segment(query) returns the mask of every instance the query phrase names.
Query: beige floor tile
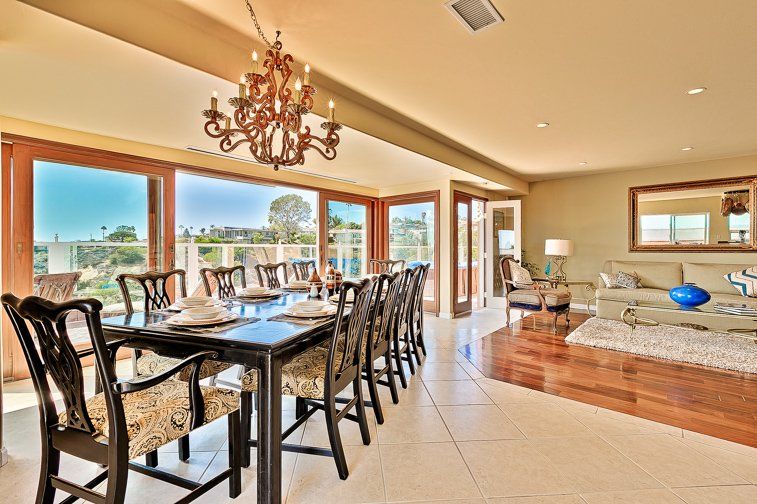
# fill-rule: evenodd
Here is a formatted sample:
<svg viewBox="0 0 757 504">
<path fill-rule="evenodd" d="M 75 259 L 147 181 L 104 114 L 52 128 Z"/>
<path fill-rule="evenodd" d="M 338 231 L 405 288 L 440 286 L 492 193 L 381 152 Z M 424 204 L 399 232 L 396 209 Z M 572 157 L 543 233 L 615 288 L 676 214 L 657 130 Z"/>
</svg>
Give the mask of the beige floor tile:
<svg viewBox="0 0 757 504">
<path fill-rule="evenodd" d="M 487 499 L 487 504 L 585 504 L 579 495 L 575 494 L 568 495 L 555 495 L 543 496 L 521 497 L 512 497 Z"/>
<path fill-rule="evenodd" d="M 250 467 L 242 469 L 242 492 L 237 499 L 228 499 L 228 484 L 225 482 L 216 487 L 196 502 L 206 502 L 214 504 L 218 502 L 255 502 L 257 493 L 257 477 L 256 450 L 252 450 L 252 463 Z M 297 454 L 285 451 L 282 455 L 282 496 L 286 497 L 287 492 L 290 486 L 297 458 Z M 228 451 L 219 451 L 204 474 L 201 481 L 207 481 L 228 467 Z"/>
<path fill-rule="evenodd" d="M 429 363 L 440 362 L 467 362 L 467 360 L 463 354 L 457 349 L 441 348 L 435 348 L 433 349 L 428 349 L 428 353 L 424 365 Z"/>
<path fill-rule="evenodd" d="M 448 380 L 468 380 L 472 379 L 459 363 L 455 362 L 427 362 L 419 368 L 418 375 L 423 381 Z"/>
<path fill-rule="evenodd" d="M 662 487 L 661 483 L 648 474 L 602 439 L 597 437 L 567 437 L 565 438 L 541 439 L 533 441 L 535 446 L 558 468 L 562 474 L 572 482 L 580 493 L 631 490 L 637 490 Z"/>
<path fill-rule="evenodd" d="M 530 440 L 509 440 L 507 441 L 478 441 L 457 443 L 460 450 L 478 485 L 485 497 L 521 496 L 574 493 L 576 489 L 569 480 L 561 475 L 556 466 L 538 451 Z"/>
<path fill-rule="evenodd" d="M 377 445 L 345 447 L 345 453 L 350 473 L 346 480 L 340 480 L 333 459 L 312 455 L 298 455 L 292 481 L 287 500 L 289 504 L 318 502 L 323 503 L 354 503 L 383 502 L 385 498 L 381 464 Z"/>
<path fill-rule="evenodd" d="M 378 440 L 380 444 L 414 443 L 423 442 L 450 442 L 452 438 L 436 407 L 432 406 L 415 407 L 411 406 L 405 407 L 386 409 L 384 424 L 378 426 Z"/>
<path fill-rule="evenodd" d="M 682 429 L 674 426 L 619 412 L 603 408 L 598 408 L 597 414 L 606 416 L 617 419 L 644 427 L 663 433 L 678 437 L 682 437 Z"/>
<path fill-rule="evenodd" d="M 528 438 L 551 437 L 580 436 L 594 435 L 589 429 L 557 405 L 549 403 L 534 403 L 532 404 L 500 404 L 499 406 L 515 424 Z"/>
<path fill-rule="evenodd" d="M 460 366 L 465 370 L 472 379 L 478 379 L 486 377 L 479 369 L 474 366 L 471 362 L 466 361 L 464 362 L 459 362 Z"/>
<path fill-rule="evenodd" d="M 491 440 L 510 439 L 524 439 L 523 435 L 502 411 L 495 405 L 466 405 L 462 406 L 438 406 L 439 411 L 455 441 Z"/>
<path fill-rule="evenodd" d="M 306 422 L 301 440 L 302 445 L 322 447 L 329 447 L 330 445 L 326 424 L 325 415 L 321 412 L 317 412 Z M 358 423 L 345 418 L 338 423 L 341 438 L 344 446 L 357 445 L 363 445 L 362 437 Z M 371 409 L 366 409 L 367 422 L 371 439 L 374 442 L 377 438 L 375 418 Z"/>
<path fill-rule="evenodd" d="M 744 484 L 746 481 L 672 436 L 661 434 L 636 436 L 611 436 L 606 439 L 620 451 L 667 486 L 676 487 Z"/>
<path fill-rule="evenodd" d="M 683 438 L 689 440 L 705 444 L 744 455 L 757 458 L 757 447 L 752 447 L 745 445 L 695 432 L 686 430 L 683 430 Z"/>
<path fill-rule="evenodd" d="M 732 452 L 725 449 L 688 440 L 689 439 L 685 438 L 681 441 L 691 448 L 704 455 L 721 466 L 753 484 L 757 484 L 757 456 L 750 456 L 739 453 Z"/>
<path fill-rule="evenodd" d="M 658 434 L 659 431 L 635 422 L 631 422 L 618 418 L 605 415 L 601 415 L 588 413 L 574 413 L 573 416 L 592 431 L 600 436 Z"/>
<path fill-rule="evenodd" d="M 576 414 L 596 413 L 598 409 L 596 406 L 549 393 L 534 390 L 531 394 L 534 400 L 542 402 L 547 402 L 558 405 L 571 414 L 578 413 Z"/>
<path fill-rule="evenodd" d="M 749 485 L 745 486 L 721 486 L 686 488 L 677 488 L 673 491 L 678 495 L 688 504 L 754 504 L 757 500 L 757 486 Z"/>
<path fill-rule="evenodd" d="M 480 498 L 481 495 L 464 461 L 454 443 L 429 443 L 420 444 L 380 445 L 380 451 L 387 497 L 387 501 Z"/>
<path fill-rule="evenodd" d="M 389 388 L 379 384 L 379 395 L 383 409 L 395 407 L 416 406 L 433 406 L 434 403 L 425 386 L 421 380 L 411 380 L 408 384 L 408 389 L 403 389 L 400 384 L 398 379 L 397 384 L 399 403 L 396 405 L 392 402 Z M 369 398 L 367 394 L 364 397 Z"/>
<path fill-rule="evenodd" d="M 471 379 L 466 381 L 435 381 L 425 382 L 425 386 L 436 405 L 454 405 L 477 404 L 492 404 L 491 400 L 477 384 Z"/>
<path fill-rule="evenodd" d="M 532 390 L 505 382 L 487 378 L 476 379 L 477 383 L 484 391 L 496 404 L 519 403 L 526 403 L 543 402 L 535 399 L 531 395 Z"/>
<path fill-rule="evenodd" d="M 587 504 L 683 504 L 683 501 L 668 489 L 652 489 L 648 490 L 642 490 L 611 492 L 586 493 L 580 495 Z"/>
<path fill-rule="evenodd" d="M 422 501 L 412 501 L 412 504 L 486 504 L 486 501 L 483 499 L 456 499 L 452 500 L 444 500 Z"/>
</svg>

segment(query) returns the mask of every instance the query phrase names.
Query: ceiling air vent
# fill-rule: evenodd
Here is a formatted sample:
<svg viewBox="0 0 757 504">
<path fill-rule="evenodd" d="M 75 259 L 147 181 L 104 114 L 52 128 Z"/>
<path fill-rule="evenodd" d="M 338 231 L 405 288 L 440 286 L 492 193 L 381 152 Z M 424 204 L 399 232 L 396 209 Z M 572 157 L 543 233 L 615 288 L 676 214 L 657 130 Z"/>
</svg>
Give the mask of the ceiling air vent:
<svg viewBox="0 0 757 504">
<path fill-rule="evenodd" d="M 475 33 L 497 24 L 502 23 L 504 19 L 489 0 L 451 0 L 445 4 L 455 18 L 463 24 L 471 33 Z"/>
</svg>

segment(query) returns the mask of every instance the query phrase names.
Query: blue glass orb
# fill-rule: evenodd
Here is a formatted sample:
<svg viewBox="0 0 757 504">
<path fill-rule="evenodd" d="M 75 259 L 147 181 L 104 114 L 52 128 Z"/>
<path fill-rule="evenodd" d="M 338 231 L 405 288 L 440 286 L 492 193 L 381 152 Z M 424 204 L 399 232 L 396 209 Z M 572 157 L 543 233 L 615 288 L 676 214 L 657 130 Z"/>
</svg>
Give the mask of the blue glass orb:
<svg viewBox="0 0 757 504">
<path fill-rule="evenodd" d="M 670 288 L 669 295 L 672 300 L 686 308 L 691 308 L 699 306 L 706 303 L 711 300 L 711 295 L 704 289 L 699 287 L 692 283 L 688 283 L 671 289 Z"/>
</svg>

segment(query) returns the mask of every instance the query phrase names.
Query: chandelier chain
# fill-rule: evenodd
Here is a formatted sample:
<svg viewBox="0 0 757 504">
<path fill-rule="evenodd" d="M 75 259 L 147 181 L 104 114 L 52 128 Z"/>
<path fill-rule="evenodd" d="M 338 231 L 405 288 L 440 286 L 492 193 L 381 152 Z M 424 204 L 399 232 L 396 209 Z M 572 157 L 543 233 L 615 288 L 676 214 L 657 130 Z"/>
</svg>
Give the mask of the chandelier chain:
<svg viewBox="0 0 757 504">
<path fill-rule="evenodd" d="M 252 20 L 258 33 L 259 38 L 264 41 L 266 45 L 270 48 L 272 45 L 265 35 L 258 21 L 255 13 L 251 5 L 249 0 L 245 0 L 246 6 L 250 14 Z"/>
</svg>

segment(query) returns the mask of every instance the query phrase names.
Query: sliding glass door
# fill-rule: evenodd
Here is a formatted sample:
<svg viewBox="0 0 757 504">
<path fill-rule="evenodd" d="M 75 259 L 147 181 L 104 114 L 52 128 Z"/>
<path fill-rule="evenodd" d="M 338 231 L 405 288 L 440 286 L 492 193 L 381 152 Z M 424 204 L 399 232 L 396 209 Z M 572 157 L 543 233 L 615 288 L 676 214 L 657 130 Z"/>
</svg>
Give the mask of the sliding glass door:
<svg viewBox="0 0 757 504">
<path fill-rule="evenodd" d="M 472 232 L 471 228 L 472 214 L 472 197 L 455 192 L 453 200 L 453 294 L 453 310 L 455 315 L 463 314 L 472 310 L 472 268 L 471 264 L 472 248 Z"/>
<path fill-rule="evenodd" d="M 372 212 L 371 201 L 326 193 L 321 193 L 321 225 L 322 271 L 329 261 L 347 278 L 356 278 L 368 274 L 368 263 L 372 253 L 371 240 L 371 216 Z"/>
</svg>

